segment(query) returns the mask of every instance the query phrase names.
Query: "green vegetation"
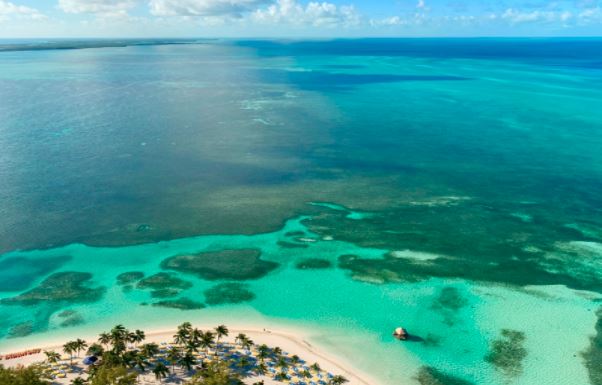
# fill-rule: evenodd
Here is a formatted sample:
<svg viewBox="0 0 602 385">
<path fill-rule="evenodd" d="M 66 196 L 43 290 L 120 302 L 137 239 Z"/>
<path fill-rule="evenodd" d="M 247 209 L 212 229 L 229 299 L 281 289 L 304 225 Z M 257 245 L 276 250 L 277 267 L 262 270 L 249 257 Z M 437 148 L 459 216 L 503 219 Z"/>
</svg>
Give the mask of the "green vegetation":
<svg viewBox="0 0 602 385">
<path fill-rule="evenodd" d="M 124 366 L 115 366 L 103 365 L 98 368 L 91 377 L 89 384 L 92 385 L 136 385 L 137 381 L 138 373 L 130 371 L 129 369 Z"/>
<path fill-rule="evenodd" d="M 135 271 L 133 272 L 126 272 L 122 273 L 117 276 L 117 283 L 120 285 L 125 285 L 132 284 L 144 278 L 145 274 L 143 272 Z"/>
<path fill-rule="evenodd" d="M 509 377 L 518 377 L 522 372 L 522 362 L 527 355 L 527 351 L 523 346 L 524 342 L 526 338 L 523 332 L 506 329 L 501 330 L 501 338 L 493 341 L 491 344 L 490 351 L 485 358 L 486 361 L 494 365 L 496 369 L 500 371 L 505 375 Z"/>
<path fill-rule="evenodd" d="M 266 345 L 257 346 L 246 334 L 240 332 L 234 339 L 235 343 L 223 343 L 222 338 L 229 336 L 230 332 L 225 325 L 220 325 L 211 330 L 203 330 L 193 327 L 191 323 L 185 322 L 179 325 L 173 337 L 173 344 L 165 346 L 154 343 L 143 343 L 147 337 L 142 330 L 131 331 L 122 325 L 117 325 L 107 332 L 101 333 L 96 343 L 89 344 L 80 338 L 64 343 L 62 352 L 69 356 L 70 371 L 80 375 L 71 381 L 72 385 L 134 385 L 139 383 L 139 375 L 152 373 L 159 382 L 170 376 L 169 382 L 191 385 L 243 385 L 242 379 L 258 375 L 268 375 L 279 381 L 290 380 L 293 375 L 302 378 L 310 378 L 314 375 L 326 375 L 316 362 L 301 374 L 305 362 L 295 355 L 289 356 L 277 347 L 271 348 Z M 0 385 L 51 385 L 44 378 L 53 379 L 59 376 L 67 362 L 61 360 L 61 355 L 54 351 L 43 351 L 46 359 L 43 364 L 17 369 L 6 369 L 0 365 Z M 82 364 L 74 365 L 83 352 L 98 358 L 96 362 L 82 369 Z M 345 377 L 338 375 L 329 375 L 330 379 L 326 385 L 341 385 L 349 381 Z M 279 373 L 270 374 L 268 370 L 269 366 L 279 368 Z M 184 382 L 183 376 L 190 378 Z M 73 315 L 67 311 L 67 316 Z M 289 370 L 294 366 L 295 370 Z"/>
<path fill-rule="evenodd" d="M 171 257 L 164 260 L 161 265 L 164 269 L 175 270 L 190 274 L 194 274 L 204 279 L 211 280 L 229 279 L 232 280 L 243 280 L 256 279 L 262 277 L 279 266 L 277 263 L 260 259 L 261 253 L 259 249 L 237 249 L 235 250 L 226 250 L 211 252 L 205 252 L 193 255 L 183 255 Z"/>
<path fill-rule="evenodd" d="M 298 261 L 296 264 L 296 268 L 304 270 L 305 269 L 327 269 L 331 267 L 332 267 L 332 263 L 329 261 L 324 259 L 316 258 L 309 258 Z"/>
<path fill-rule="evenodd" d="M 245 384 L 241 381 L 241 376 L 229 368 L 227 363 L 223 362 L 211 362 L 208 366 L 194 376 L 188 383 L 188 385 L 241 385 Z"/>
<path fill-rule="evenodd" d="M 444 373 L 434 368 L 426 366 L 422 366 L 418 374 L 415 379 L 422 385 L 473 385 L 473 383 Z"/>
<path fill-rule="evenodd" d="M 36 305 L 41 302 L 60 302 L 79 303 L 94 302 L 100 299 L 105 290 L 103 287 L 94 288 L 88 286 L 93 274 L 80 272 L 62 272 L 53 274 L 44 280 L 38 287 L 14 297 L 10 298 L 2 299 L 0 303 L 5 304 L 13 304 L 31 306 Z"/>
<path fill-rule="evenodd" d="M 153 303 L 152 306 L 154 306 L 184 310 L 193 310 L 202 309 L 206 307 L 203 303 L 195 301 L 191 299 L 187 298 L 180 298 L 173 300 L 166 300 Z"/>
<path fill-rule="evenodd" d="M 71 365 L 73 365 L 73 362 L 74 354 L 77 353 L 77 357 L 79 357 L 81 351 L 85 351 L 88 347 L 87 343 L 84 340 L 80 339 L 75 339 L 77 340 L 67 342 L 63 346 L 63 352 L 69 355 L 71 361 Z"/>
<path fill-rule="evenodd" d="M 249 290 L 248 284 L 232 282 L 233 283 L 224 283 L 218 284 L 204 291 L 207 304 L 211 305 L 232 304 L 245 302 L 253 300 L 255 297 L 254 293 Z"/>
<path fill-rule="evenodd" d="M 592 385 L 602 385 L 602 308 L 597 311 L 598 318 L 595 329 L 596 329 L 596 335 L 590 338 L 590 347 L 582 354 L 585 361 L 585 365 L 588 370 L 590 381 Z"/>
<path fill-rule="evenodd" d="M 0 385 L 50 385 L 50 382 L 43 379 L 42 369 L 35 365 L 24 368 L 5 368 L 0 364 Z"/>
</svg>

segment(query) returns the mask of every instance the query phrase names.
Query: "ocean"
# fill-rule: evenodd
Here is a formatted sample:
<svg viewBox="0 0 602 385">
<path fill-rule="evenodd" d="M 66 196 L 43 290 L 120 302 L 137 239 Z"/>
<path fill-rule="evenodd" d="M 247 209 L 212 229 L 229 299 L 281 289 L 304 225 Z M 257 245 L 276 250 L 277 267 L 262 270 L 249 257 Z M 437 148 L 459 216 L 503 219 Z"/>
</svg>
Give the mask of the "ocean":
<svg viewBox="0 0 602 385">
<path fill-rule="evenodd" d="M 185 321 L 285 325 L 307 330 L 313 343 L 345 356 L 351 364 L 388 384 L 453 384 L 602 385 L 602 38 L 577 39 L 434 39 L 230 40 L 225 39 L 0 41 L 0 353 L 50 337 L 94 333 L 121 322 L 129 327 L 164 328 Z M 404 343 L 392 339 L 391 332 L 402 325 L 415 337 Z"/>
</svg>

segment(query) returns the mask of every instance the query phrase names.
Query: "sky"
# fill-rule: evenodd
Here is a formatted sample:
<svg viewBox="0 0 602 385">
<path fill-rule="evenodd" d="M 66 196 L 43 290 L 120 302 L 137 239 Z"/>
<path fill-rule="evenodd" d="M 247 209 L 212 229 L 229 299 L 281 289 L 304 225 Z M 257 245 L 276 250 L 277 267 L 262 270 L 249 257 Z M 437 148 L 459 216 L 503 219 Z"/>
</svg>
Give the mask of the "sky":
<svg viewBox="0 0 602 385">
<path fill-rule="evenodd" d="M 105 37 L 366 37 L 388 36 L 399 37 L 461 36 L 602 36 L 602 0 L 567 0 L 551 1 L 529 0 L 308 0 L 0 0 L 0 38 Z"/>
</svg>

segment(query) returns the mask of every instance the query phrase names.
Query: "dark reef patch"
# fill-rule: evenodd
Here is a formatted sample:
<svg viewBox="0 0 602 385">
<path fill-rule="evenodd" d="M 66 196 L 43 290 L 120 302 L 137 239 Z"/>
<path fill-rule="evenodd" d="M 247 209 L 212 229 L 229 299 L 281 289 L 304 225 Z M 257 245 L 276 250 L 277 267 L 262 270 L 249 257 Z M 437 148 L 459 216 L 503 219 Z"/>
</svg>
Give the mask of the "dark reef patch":
<svg viewBox="0 0 602 385">
<path fill-rule="evenodd" d="M 47 278 L 38 286 L 31 290 L 11 298 L 2 299 L 0 303 L 10 305 L 12 304 L 30 306 L 36 305 L 42 302 L 53 302 L 86 303 L 99 301 L 103 294 L 106 288 L 100 287 L 93 288 L 88 286 L 93 274 L 81 272 L 61 272 L 53 274 Z"/>
<path fill-rule="evenodd" d="M 195 310 L 202 309 L 206 307 L 203 303 L 192 300 L 188 298 L 181 298 L 174 300 L 168 300 L 156 302 L 152 304 L 152 306 L 170 308 L 182 310 Z"/>
<path fill-rule="evenodd" d="M 58 316 L 56 317 L 63 318 L 68 318 L 77 314 L 77 312 L 73 310 L 65 310 L 56 315 Z"/>
<path fill-rule="evenodd" d="M 303 231 L 290 231 L 285 233 L 285 236 L 290 237 L 297 237 L 301 236 L 302 237 L 306 235 L 307 234 Z"/>
<path fill-rule="evenodd" d="M 154 290 L 175 289 L 187 289 L 193 286 L 190 282 L 183 280 L 179 278 L 173 274 L 167 273 L 161 272 L 163 273 L 158 273 L 143 279 L 138 282 L 136 286 L 139 289 L 150 289 Z"/>
<path fill-rule="evenodd" d="M 484 357 L 485 361 L 492 364 L 498 370 L 508 377 L 517 377 L 523 372 L 522 362 L 527 355 L 527 351 L 523 346 L 526 338 L 523 332 L 506 329 L 501 330 L 501 338 L 495 340 L 491 343 L 490 352 Z"/>
<path fill-rule="evenodd" d="M 454 325 L 456 321 L 455 315 L 459 310 L 467 305 L 467 300 L 461 296 L 459 290 L 453 287 L 443 287 L 439 294 L 433 301 L 431 307 L 434 310 L 442 314 L 445 323 L 450 326 Z"/>
<path fill-rule="evenodd" d="M 433 302 L 432 309 L 446 309 L 454 311 L 457 311 L 466 305 L 467 303 L 466 299 L 462 297 L 457 289 L 453 287 L 443 287 L 439 295 Z"/>
<path fill-rule="evenodd" d="M 136 272 L 126 272 L 122 273 L 117 276 L 117 283 L 120 285 L 125 285 L 132 284 L 144 278 L 145 274 L 142 272 L 134 271 Z"/>
<path fill-rule="evenodd" d="M 179 295 L 181 291 L 177 289 L 169 288 L 163 288 L 165 289 L 160 289 L 152 291 L 151 293 L 151 297 L 154 298 L 168 298 L 175 297 Z"/>
<path fill-rule="evenodd" d="M 417 282 L 434 277 L 445 278 L 458 278 L 475 281 L 503 283 L 515 286 L 563 284 L 570 288 L 581 290 L 591 290 L 602 292 L 602 281 L 597 281 L 594 276 L 582 277 L 574 276 L 567 272 L 563 272 L 563 267 L 561 261 L 547 261 L 547 267 L 535 259 L 529 260 L 505 259 L 494 262 L 483 259 L 468 260 L 464 259 L 439 258 L 425 261 L 400 258 L 387 254 L 381 259 L 365 259 L 355 256 L 340 256 L 338 265 L 343 269 L 349 270 L 354 279 L 375 283 Z M 556 264 L 557 272 L 551 272 L 550 264 Z"/>
<path fill-rule="evenodd" d="M 426 366 L 422 366 L 415 378 L 422 385 L 474 385 L 474 383 L 442 372 L 432 367 Z"/>
<path fill-rule="evenodd" d="M 327 269 L 332 267 L 332 263 L 326 259 L 314 258 L 306 258 L 308 259 L 303 259 L 297 262 L 295 266 L 298 269 L 306 270 L 307 269 Z"/>
<path fill-rule="evenodd" d="M 590 345 L 586 351 L 582 355 L 585 362 L 584 362 L 589 374 L 590 381 L 592 385 L 602 385 L 602 307 L 597 312 L 598 319 L 595 327 L 596 331 L 596 335 L 590 338 Z"/>
<path fill-rule="evenodd" d="M 441 337 L 437 335 L 430 333 L 428 334 L 427 334 L 423 341 L 423 344 L 427 347 L 439 347 L 441 344 Z"/>
<path fill-rule="evenodd" d="M 35 258 L 35 259 L 17 256 L 4 259 L 0 259 L 0 291 L 18 291 L 27 289 L 32 283 L 41 276 L 44 276 L 60 267 L 66 262 L 70 260 L 71 256 L 65 256 L 41 258 Z"/>
<path fill-rule="evenodd" d="M 302 221 L 309 231 L 322 237 L 331 236 L 338 240 L 352 243 L 358 246 L 388 250 L 410 250 L 426 252 L 441 257 L 425 260 L 406 258 L 397 258 L 393 255 L 385 255 L 382 259 L 344 258 L 341 264 L 354 278 L 376 283 L 399 282 L 414 282 L 429 279 L 433 277 L 466 279 L 474 281 L 498 283 L 514 286 L 541 285 L 564 285 L 572 289 L 602 292 L 602 273 L 593 269 L 581 258 L 574 258 L 573 254 L 583 252 L 558 247 L 576 241 L 592 241 L 577 230 L 565 227 L 565 223 L 577 223 L 579 215 L 572 211 L 574 217 L 570 222 L 559 207 L 519 201 L 511 202 L 501 200 L 489 201 L 461 196 L 427 197 L 409 198 L 407 203 L 383 210 L 369 209 L 379 215 L 355 220 L 347 218 L 345 213 L 329 210 L 325 210 Z M 532 222 L 517 221 L 510 214 L 515 212 L 523 212 L 536 219 Z M 596 222 L 590 226 L 602 226 Z M 596 186 L 587 186 L 593 190 Z"/>
<path fill-rule="evenodd" d="M 214 286 L 204 291 L 204 294 L 206 299 L 206 303 L 210 305 L 233 304 L 247 302 L 253 300 L 255 297 L 254 293 L 249 290 L 249 285 L 242 283 L 233 282 L 229 283 L 222 283 Z"/>
<path fill-rule="evenodd" d="M 205 252 L 193 255 L 183 255 L 171 257 L 164 260 L 161 264 L 161 268 L 174 270 L 190 274 L 194 274 L 204 279 L 211 280 L 227 279 L 234 280 L 242 280 L 257 279 L 262 277 L 279 266 L 277 263 L 260 259 L 261 251 L 257 249 L 233 249 L 210 252 Z"/>
<path fill-rule="evenodd" d="M 277 242 L 278 246 L 282 247 L 283 248 L 293 249 L 298 248 L 308 248 L 309 246 L 308 244 L 304 243 L 297 243 L 286 241 L 282 241 L 282 240 Z"/>
<path fill-rule="evenodd" d="M 34 332 L 34 326 L 33 322 L 23 322 L 13 326 L 9 331 L 7 337 L 10 338 L 15 338 L 24 337 L 30 335 Z"/>
<path fill-rule="evenodd" d="M 80 325 L 85 323 L 84 317 L 77 312 L 73 310 L 65 310 L 56 315 L 63 320 L 59 323 L 61 327 L 68 327 Z"/>
<path fill-rule="evenodd" d="M 64 320 L 60 324 L 61 327 L 71 327 L 81 325 L 85 323 L 84 319 L 81 315 L 77 314 Z"/>
</svg>

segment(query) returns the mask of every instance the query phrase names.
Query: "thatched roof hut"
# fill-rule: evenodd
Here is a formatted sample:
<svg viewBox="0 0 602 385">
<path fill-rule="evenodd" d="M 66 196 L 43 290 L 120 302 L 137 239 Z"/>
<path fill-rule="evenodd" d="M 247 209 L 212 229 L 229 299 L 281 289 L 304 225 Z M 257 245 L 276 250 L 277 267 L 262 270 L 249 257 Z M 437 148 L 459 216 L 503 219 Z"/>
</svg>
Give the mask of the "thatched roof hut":
<svg viewBox="0 0 602 385">
<path fill-rule="evenodd" d="M 396 328 L 393 334 L 394 337 L 400 340 L 405 340 L 407 339 L 409 335 L 406 329 L 402 328 L 403 327 L 399 327 L 397 328 Z"/>
</svg>

